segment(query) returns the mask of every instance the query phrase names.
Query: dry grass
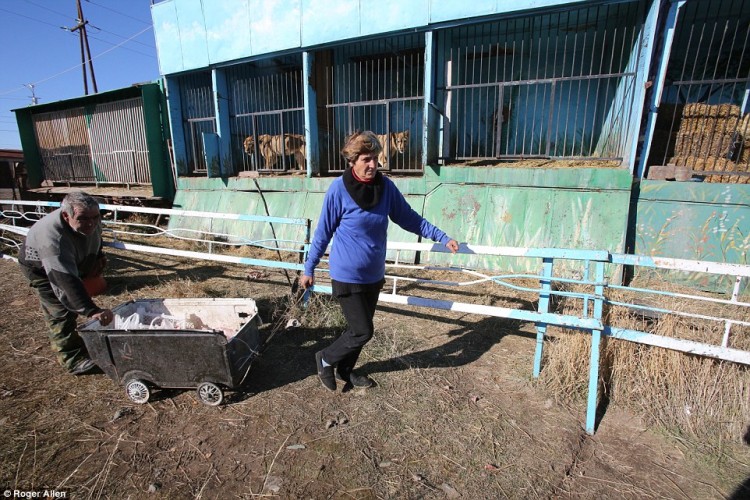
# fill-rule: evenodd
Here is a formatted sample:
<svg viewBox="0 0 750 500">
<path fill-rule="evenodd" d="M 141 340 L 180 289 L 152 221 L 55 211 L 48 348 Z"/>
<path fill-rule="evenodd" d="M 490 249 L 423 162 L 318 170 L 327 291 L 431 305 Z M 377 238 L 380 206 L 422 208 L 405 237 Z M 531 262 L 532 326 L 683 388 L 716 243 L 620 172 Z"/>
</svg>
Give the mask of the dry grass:
<svg viewBox="0 0 750 500">
<path fill-rule="evenodd" d="M 293 297 L 293 300 L 288 300 L 281 316 L 283 320 L 297 319 L 307 328 L 342 329 L 346 327 L 346 321 L 337 302 L 330 296 L 318 294 L 310 294 L 308 302 L 304 302 L 298 297 Z"/>
<path fill-rule="evenodd" d="M 72 380 L 56 368 L 44 338 L 44 328 L 20 273 L 14 267 L 0 289 L 11 301 L 14 313 L 0 318 L 6 339 L 0 413 L 9 437 L 0 451 L 0 479 L 21 489 L 42 484 L 69 488 L 79 496 L 110 498 L 142 498 L 150 491 L 163 498 L 223 497 L 340 498 L 547 498 L 678 497 L 682 489 L 702 498 L 715 477 L 686 468 L 686 459 L 662 453 L 661 443 L 673 442 L 637 428 L 614 407 L 594 439 L 585 437 L 576 414 L 556 405 L 529 381 L 534 342 L 529 326 L 497 318 L 380 304 L 376 317 L 376 335 L 363 351 L 359 368 L 377 381 L 376 389 L 329 393 L 321 388 L 314 371 L 314 354 L 344 328 L 339 305 L 329 296 L 314 295 L 304 308 L 280 272 L 245 267 L 115 250 L 109 253 L 111 292 L 100 299 L 111 306 L 132 298 L 179 297 L 251 297 L 257 300 L 267 327 L 280 330 L 255 363 L 248 386 L 230 395 L 228 404 L 217 408 L 201 406 L 190 393 L 167 392 L 146 405 L 131 405 L 114 382 L 100 375 Z M 467 302 L 529 308 L 534 298 L 483 286 L 449 290 L 450 296 Z M 445 292 L 432 285 L 420 288 L 419 295 L 444 296 Z M 721 492 L 732 492 L 737 480 L 721 482 Z M 284 329 L 289 319 L 301 320 L 301 328 Z M 31 359 L 43 369 L 26 370 Z"/>
<path fill-rule="evenodd" d="M 738 442 L 750 418 L 750 379 L 747 368 L 743 366 L 608 338 L 603 344 L 601 368 L 602 389 L 610 401 L 634 408 L 650 421 L 718 450 L 722 450 L 724 441 Z M 559 402 L 579 404 L 587 396 L 591 340 L 588 333 L 555 330 L 546 347 L 542 381 L 553 398 Z M 721 324 L 673 315 L 649 317 L 619 306 L 609 306 L 606 310 L 608 323 L 616 326 L 717 345 L 721 343 L 724 330 Z M 308 303 L 303 305 L 299 291 L 278 297 L 272 303 L 271 321 L 275 332 L 286 328 L 290 320 L 297 320 L 305 328 L 320 329 L 334 335 L 346 327 L 338 302 L 328 295 L 312 294 Z M 446 287 L 401 282 L 399 293 L 515 308 L 534 309 L 536 294 L 513 292 L 501 287 L 482 285 L 465 288 Z M 367 355 L 374 359 L 397 359 L 404 369 L 410 368 L 408 352 L 415 350 L 410 337 L 382 332 L 368 346 Z M 195 282 L 187 276 L 157 286 L 170 297 L 219 296 L 208 280 Z M 667 305 L 663 297 L 654 296 L 636 299 L 627 291 L 609 291 L 608 299 L 621 302 L 635 301 L 686 312 L 696 312 L 694 302 L 684 299 L 671 299 Z M 746 309 L 713 303 L 703 303 L 697 313 L 748 321 L 750 314 Z M 561 314 L 580 315 L 582 311 L 581 300 L 555 298 L 553 308 Z M 732 329 L 731 346 L 741 349 L 750 349 L 750 328 L 735 325 Z M 401 275 L 450 281 L 461 278 L 450 272 L 401 271 Z M 245 256 L 274 260 L 276 251 L 246 247 L 242 251 Z M 712 296 L 660 281 L 659 288 L 675 292 Z M 533 289 L 537 283 L 525 282 L 515 283 Z M 649 286 L 658 287 L 653 281 Z"/>
<path fill-rule="evenodd" d="M 468 365 L 441 376 L 431 366 L 456 354 L 446 347 L 452 340 L 442 339 L 434 357 L 423 344 L 430 341 L 430 331 L 410 332 L 398 325 L 381 326 L 363 354 L 363 363 L 399 375 L 381 378 L 388 381 L 389 399 L 375 402 L 360 417 L 363 424 L 373 413 L 395 417 L 379 428 L 358 427 L 356 433 L 343 433 L 336 446 L 360 446 L 363 460 L 375 464 L 383 475 L 371 479 L 380 493 L 389 493 L 390 481 L 400 481 L 400 491 L 417 496 L 442 485 L 425 485 L 415 474 L 439 477 L 457 456 L 471 457 L 448 467 L 459 476 L 463 467 L 476 468 L 492 463 L 501 470 L 493 472 L 510 491 L 534 492 L 535 480 L 532 476 L 513 477 L 523 465 L 522 448 L 512 444 L 535 434 L 519 417 L 507 418 L 502 407 L 476 398 L 475 388 L 465 384 L 462 372 L 471 370 Z M 750 378 L 747 367 L 611 339 L 603 344 L 601 371 L 602 391 L 611 402 L 637 410 L 646 419 L 715 456 L 732 455 L 727 444 L 737 443 L 750 419 Z M 129 297 L 222 297 L 253 296 L 247 289 L 257 278 L 254 273 L 270 275 L 281 285 L 287 281 L 281 272 L 205 263 L 185 266 L 178 272 L 168 256 L 149 256 L 149 271 L 141 271 L 122 285 Z M 559 402 L 581 402 L 587 395 L 590 346 L 590 334 L 553 330 L 546 346 L 541 379 L 549 394 Z M 263 319 L 276 331 L 284 330 L 291 319 L 297 319 L 305 330 L 316 330 L 319 336 L 332 337 L 346 326 L 339 306 L 332 297 L 315 294 L 305 307 L 295 292 L 287 291 L 268 297 Z M 720 343 L 724 328 L 702 321 L 671 316 L 645 317 L 614 306 L 607 309 L 608 321 L 622 327 L 716 344 Z M 485 284 L 472 288 L 443 288 L 433 285 L 402 284 L 398 291 L 474 303 L 534 310 L 537 294 L 515 292 Z M 401 457 L 378 456 L 378 451 L 357 443 L 382 442 L 396 438 L 411 444 Z M 483 340 L 497 334 L 497 322 L 471 319 L 463 329 Z M 747 321 L 746 312 L 711 303 L 700 310 L 702 314 L 720 316 L 731 313 Z M 732 346 L 750 349 L 750 330 L 733 327 Z M 555 300 L 555 311 L 566 314 L 580 314 L 580 301 Z M 243 247 L 238 254 L 277 261 L 276 251 Z M 158 237 L 166 248 L 197 249 L 191 242 Z M 466 341 L 457 356 L 465 356 L 477 343 Z M 687 311 L 688 305 L 677 299 L 667 307 Z M 289 349 L 311 348 L 316 341 L 311 338 Z M 445 432 L 437 440 L 435 432 L 442 429 L 458 430 L 462 438 Z M 451 280 L 456 276 L 432 272 L 431 278 Z M 630 298 L 611 293 L 608 298 L 627 302 Z M 409 272 L 412 277 L 426 277 L 422 271 Z M 124 257 L 121 264 L 123 272 L 130 270 Z M 130 256 L 129 252 L 117 252 L 117 256 Z M 544 443 L 534 443 L 544 452 Z M 533 289 L 537 283 L 523 283 Z"/>
<path fill-rule="evenodd" d="M 727 443 L 739 444 L 750 420 L 750 372 L 746 366 L 615 339 L 606 339 L 602 344 L 600 372 L 601 393 L 611 402 L 635 409 L 649 421 L 692 442 L 698 450 L 710 452 L 713 457 L 722 457 Z M 582 401 L 587 395 L 591 336 L 587 333 L 559 330 L 546 345 L 542 382 L 554 397 L 563 402 Z M 724 332 L 724 324 L 670 314 L 646 316 L 619 306 L 611 306 L 604 311 L 609 324 L 664 336 L 720 345 Z M 645 301 L 659 307 L 748 321 L 750 311 L 739 307 L 713 303 L 696 304 L 686 299 L 653 298 Z M 730 346 L 740 349 L 750 349 L 750 328 L 733 325 Z M 580 305 L 564 299 L 558 306 L 560 311 L 568 314 L 579 313 Z M 615 292 L 608 295 L 609 300 L 627 301 L 626 292 Z M 663 283 L 662 288 L 692 294 L 696 292 Z"/>
<path fill-rule="evenodd" d="M 610 366 L 609 389 L 612 400 L 637 408 L 651 420 L 669 428 L 679 429 L 683 435 L 696 438 L 698 442 L 721 449 L 723 440 L 739 443 L 745 427 L 750 420 L 750 380 L 746 366 L 688 355 L 678 352 L 638 345 L 620 341 L 612 341 L 607 344 L 605 362 Z"/>
</svg>

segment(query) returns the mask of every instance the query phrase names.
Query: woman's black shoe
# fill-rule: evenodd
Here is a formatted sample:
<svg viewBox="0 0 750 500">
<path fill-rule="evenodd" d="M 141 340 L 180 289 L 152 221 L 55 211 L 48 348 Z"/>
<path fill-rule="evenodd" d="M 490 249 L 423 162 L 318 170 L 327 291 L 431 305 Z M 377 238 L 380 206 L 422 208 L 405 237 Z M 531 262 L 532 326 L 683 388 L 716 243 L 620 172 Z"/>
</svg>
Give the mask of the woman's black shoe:
<svg viewBox="0 0 750 500">
<path fill-rule="evenodd" d="M 334 374 L 334 370 L 332 366 L 323 366 L 323 362 L 322 351 L 318 351 L 315 355 L 316 360 L 317 372 L 319 378 L 324 387 L 332 391 L 336 391 L 336 383 Z"/>
<path fill-rule="evenodd" d="M 341 381 L 350 383 L 353 387 L 368 388 L 374 386 L 375 384 L 373 380 L 366 376 L 358 375 L 352 372 L 347 377 L 338 370 L 337 369 L 335 374 L 336 378 Z"/>
</svg>

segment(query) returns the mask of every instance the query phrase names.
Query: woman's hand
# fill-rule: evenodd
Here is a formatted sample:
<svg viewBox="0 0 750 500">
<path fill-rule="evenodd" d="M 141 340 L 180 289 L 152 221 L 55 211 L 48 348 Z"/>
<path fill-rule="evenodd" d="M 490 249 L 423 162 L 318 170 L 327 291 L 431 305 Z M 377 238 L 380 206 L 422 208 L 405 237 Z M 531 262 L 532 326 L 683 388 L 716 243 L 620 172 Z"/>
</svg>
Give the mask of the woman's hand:
<svg viewBox="0 0 750 500">
<path fill-rule="evenodd" d="M 453 254 L 457 253 L 459 249 L 459 244 L 456 240 L 450 239 L 445 245 Z"/>
<path fill-rule="evenodd" d="M 299 282 L 302 287 L 306 289 L 314 285 L 314 278 L 310 276 L 304 275 L 300 277 Z"/>
</svg>

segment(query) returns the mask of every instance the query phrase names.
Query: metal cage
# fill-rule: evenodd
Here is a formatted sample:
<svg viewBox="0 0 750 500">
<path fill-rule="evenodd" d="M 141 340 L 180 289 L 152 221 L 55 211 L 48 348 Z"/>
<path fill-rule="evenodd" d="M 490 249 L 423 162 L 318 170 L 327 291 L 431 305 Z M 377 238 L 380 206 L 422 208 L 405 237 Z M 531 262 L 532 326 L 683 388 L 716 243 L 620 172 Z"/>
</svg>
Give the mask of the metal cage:
<svg viewBox="0 0 750 500">
<path fill-rule="evenodd" d="M 202 138 L 203 133 L 216 133 L 215 107 L 213 98 L 212 79 L 210 72 L 202 72 L 180 77 L 180 97 L 182 106 L 184 134 L 186 145 L 188 172 L 195 174 L 207 172 L 206 160 L 203 153 L 204 149 Z"/>
<path fill-rule="evenodd" d="M 666 75 L 666 82 L 658 112 L 648 165 L 686 167 L 684 179 L 695 178 L 711 182 L 734 183 L 750 183 L 750 60 L 750 2 L 738 0 L 698 0 L 686 3 L 679 14 Z M 655 178 L 656 169 L 649 169 L 648 177 Z"/>
<path fill-rule="evenodd" d="M 62 182 L 140 184 L 150 184 L 151 180 L 142 97 L 97 104 L 88 110 L 82 107 L 33 115 L 34 128 L 42 162 L 43 177 L 49 182 Z"/>
<path fill-rule="evenodd" d="M 299 55 L 245 64 L 230 68 L 227 73 L 230 91 L 231 148 L 236 168 L 242 171 L 282 172 L 292 170 L 306 171 L 306 144 L 304 118 L 303 85 L 301 59 Z"/>
<path fill-rule="evenodd" d="M 445 62 L 439 69 L 438 102 L 444 117 L 441 158 L 448 161 L 537 158 L 622 160 L 626 147 L 622 132 L 628 128 L 635 95 L 635 60 L 642 42 L 644 11 L 642 1 L 602 5 L 452 28 L 440 34 L 439 49 Z"/>
<path fill-rule="evenodd" d="M 33 116 L 34 126 L 37 142 L 42 160 L 42 167 L 44 179 L 48 181 L 79 182 L 91 182 L 95 180 L 91 163 L 91 149 L 90 140 L 86 124 L 85 111 L 83 107 L 65 110 L 38 114 Z"/>
<path fill-rule="evenodd" d="M 424 59 L 424 34 L 413 34 L 345 45 L 321 54 L 319 58 L 327 62 L 322 69 L 325 73 L 324 104 L 326 113 L 318 117 L 321 142 L 321 159 L 325 171 L 332 174 L 343 172 L 347 164 L 340 154 L 347 136 L 356 130 L 371 130 L 380 136 L 384 150 L 379 159 L 382 169 L 393 172 L 408 173 L 419 173 L 423 172 L 422 157 L 422 129 L 424 104 L 423 91 Z"/>
</svg>

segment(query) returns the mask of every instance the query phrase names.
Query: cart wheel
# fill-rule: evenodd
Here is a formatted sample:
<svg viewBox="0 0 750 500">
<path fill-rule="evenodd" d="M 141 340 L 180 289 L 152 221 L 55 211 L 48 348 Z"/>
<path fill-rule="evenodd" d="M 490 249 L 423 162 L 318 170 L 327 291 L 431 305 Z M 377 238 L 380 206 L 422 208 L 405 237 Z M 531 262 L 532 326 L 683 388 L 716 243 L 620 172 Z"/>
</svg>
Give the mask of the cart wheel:
<svg viewBox="0 0 750 500">
<path fill-rule="evenodd" d="M 150 391 L 146 383 L 138 379 L 134 379 L 129 381 L 128 381 L 125 387 L 127 394 L 130 400 L 138 404 L 145 404 L 150 399 Z"/>
<path fill-rule="evenodd" d="M 204 382 L 199 385 L 197 389 L 198 397 L 202 403 L 211 406 L 218 406 L 223 402 L 224 396 L 222 389 L 214 383 L 208 382 Z"/>
</svg>

